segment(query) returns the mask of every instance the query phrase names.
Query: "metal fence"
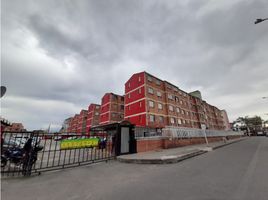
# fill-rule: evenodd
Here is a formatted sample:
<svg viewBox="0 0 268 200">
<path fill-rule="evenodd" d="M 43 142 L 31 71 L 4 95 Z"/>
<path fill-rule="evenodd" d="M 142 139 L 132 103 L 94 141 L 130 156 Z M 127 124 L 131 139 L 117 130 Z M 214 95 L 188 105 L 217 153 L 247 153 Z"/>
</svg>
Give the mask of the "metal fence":
<svg viewBox="0 0 268 200">
<path fill-rule="evenodd" d="M 167 127 L 162 129 L 162 136 L 166 137 L 183 138 L 203 137 L 206 135 L 208 137 L 219 137 L 236 136 L 240 136 L 244 134 L 243 132 L 239 131 L 240 132 L 235 131 L 231 131 L 215 130 L 206 130 L 189 128 L 173 127 Z"/>
<path fill-rule="evenodd" d="M 4 132 L 2 136 L 1 155 L 1 172 L 2 176 L 18 176 L 22 175 L 27 176 L 36 173 L 42 173 L 40 172 L 85 165 L 97 162 L 106 161 L 115 157 L 114 150 L 114 145 L 112 141 L 112 136 L 106 133 L 93 136 L 87 135 L 74 135 L 70 134 L 66 135 L 50 135 L 30 132 L 18 133 Z"/>
<path fill-rule="evenodd" d="M 154 128 L 140 127 L 135 127 L 135 138 L 151 137 L 162 136 L 162 131 L 163 130 Z"/>
</svg>

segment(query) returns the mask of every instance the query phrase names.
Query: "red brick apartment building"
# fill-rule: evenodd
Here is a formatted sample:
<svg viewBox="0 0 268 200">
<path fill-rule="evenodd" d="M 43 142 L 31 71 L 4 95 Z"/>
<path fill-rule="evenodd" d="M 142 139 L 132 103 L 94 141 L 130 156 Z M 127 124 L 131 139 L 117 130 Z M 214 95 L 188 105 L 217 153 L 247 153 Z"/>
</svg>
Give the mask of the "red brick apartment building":
<svg viewBox="0 0 268 200">
<path fill-rule="evenodd" d="M 124 96 L 121 96 L 116 94 L 110 93 L 106 93 L 102 98 L 101 105 L 100 120 L 100 124 L 105 124 L 122 121 L 124 118 Z"/>
<path fill-rule="evenodd" d="M 81 110 L 79 115 L 78 117 L 78 121 L 77 126 L 78 124 L 77 129 L 77 133 L 81 134 L 86 132 L 86 125 L 88 114 L 88 110 Z"/>
<path fill-rule="evenodd" d="M 208 129 L 224 130 L 223 118 L 219 109 L 205 102 L 201 97 L 201 93 L 198 91 L 191 93 L 187 93 L 170 83 L 162 80 L 146 72 L 141 72 L 132 75 L 130 79 L 125 84 L 125 120 L 128 120 L 137 126 L 157 128 L 162 128 L 166 126 L 173 126 L 195 128 L 201 128 L 201 124 L 205 124 Z"/>
<path fill-rule="evenodd" d="M 97 104 L 90 104 L 88 108 L 88 113 L 86 127 L 86 131 L 89 132 L 91 127 L 97 125 L 99 125 L 100 119 L 100 111 L 101 106 Z"/>
<path fill-rule="evenodd" d="M 75 114 L 74 117 L 72 117 L 71 121 L 70 119 L 70 124 L 68 128 L 68 133 L 77 133 L 78 128 L 78 124 L 79 114 Z"/>
</svg>

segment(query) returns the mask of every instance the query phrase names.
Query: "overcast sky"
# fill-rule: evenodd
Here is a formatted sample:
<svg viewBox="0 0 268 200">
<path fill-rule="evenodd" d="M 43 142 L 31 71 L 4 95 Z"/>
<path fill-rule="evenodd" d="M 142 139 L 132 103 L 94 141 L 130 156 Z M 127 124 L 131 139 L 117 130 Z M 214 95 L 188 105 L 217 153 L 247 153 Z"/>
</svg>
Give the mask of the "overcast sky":
<svg viewBox="0 0 268 200">
<path fill-rule="evenodd" d="M 2 0 L 1 11 L 2 28 L 1 75 L 1 84 L 7 87 L 6 95 L 1 99 L 1 116 L 12 122 L 22 122 L 28 130 L 48 128 L 49 124 L 55 129 L 59 128 L 64 119 L 79 113 L 81 109 L 86 109 L 90 103 L 99 103 L 105 92 L 124 93 L 124 84 L 134 72 L 146 71 L 162 79 L 167 80 L 188 92 L 198 89 L 202 92 L 203 99 L 221 109 L 226 109 L 231 121 L 240 116 L 251 115 L 259 115 L 268 120 L 268 99 L 261 98 L 268 95 L 268 20 L 254 26 L 254 19 L 268 17 L 268 5 L 267 0 L 165 0 L 78 0 L 45 0 L 41 1 L 31 0 Z"/>
</svg>

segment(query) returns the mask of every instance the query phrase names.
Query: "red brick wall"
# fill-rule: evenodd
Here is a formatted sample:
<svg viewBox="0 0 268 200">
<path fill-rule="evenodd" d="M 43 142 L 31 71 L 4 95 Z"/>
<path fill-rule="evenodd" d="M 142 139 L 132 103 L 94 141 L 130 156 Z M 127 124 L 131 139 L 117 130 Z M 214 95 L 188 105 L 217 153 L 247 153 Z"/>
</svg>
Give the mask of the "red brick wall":
<svg viewBox="0 0 268 200">
<path fill-rule="evenodd" d="M 143 152 L 156 150 L 161 149 L 167 149 L 172 148 L 181 147 L 189 145 L 202 144 L 206 143 L 205 138 L 201 138 L 180 139 L 175 139 L 171 140 L 167 138 L 158 138 L 154 139 L 148 138 L 142 138 L 137 140 L 137 152 Z M 223 137 L 219 136 L 221 137 L 209 137 L 208 140 L 209 143 L 223 141 Z M 238 138 L 241 136 L 229 136 L 228 139 L 233 139 Z"/>
<path fill-rule="evenodd" d="M 165 141 L 161 138 L 157 139 L 151 139 L 145 138 L 147 139 L 143 139 L 137 140 L 137 152 L 142 152 L 151 151 L 159 149 L 163 149 L 163 141 Z"/>
</svg>

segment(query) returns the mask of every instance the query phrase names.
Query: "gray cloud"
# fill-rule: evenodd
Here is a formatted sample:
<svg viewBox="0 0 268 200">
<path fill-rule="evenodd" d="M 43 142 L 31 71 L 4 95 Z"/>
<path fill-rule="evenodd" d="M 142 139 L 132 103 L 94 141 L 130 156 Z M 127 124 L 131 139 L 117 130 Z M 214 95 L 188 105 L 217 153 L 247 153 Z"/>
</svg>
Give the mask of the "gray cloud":
<svg viewBox="0 0 268 200">
<path fill-rule="evenodd" d="M 181 2 L 169 0 L 130 1 L 123 0 L 117 1 L 106 0 L 96 1 L 32 1 L 5 0 L 2 4 L 2 61 L 1 78 L 2 84 L 8 86 L 8 91 L 5 97 L 1 100 L 3 109 L 2 115 L 15 121 L 23 121 L 28 128 L 38 128 L 52 120 L 57 124 L 65 118 L 78 112 L 92 102 L 99 103 L 102 95 L 106 92 L 124 93 L 124 84 L 133 73 L 145 70 L 163 79 L 168 80 L 187 91 L 200 89 L 207 101 L 221 108 L 226 108 L 232 119 L 245 114 L 258 114 L 263 115 L 267 111 L 264 103 L 255 104 L 256 100 L 268 95 L 267 90 L 268 81 L 267 76 L 267 35 L 268 27 L 266 22 L 258 25 L 252 24 L 257 17 L 265 17 L 268 12 L 265 1 L 242 0 L 224 1 L 198 1 L 190 0 Z M 41 116 L 34 120 L 29 113 L 39 112 Z M 25 117 L 19 116 L 17 112 L 23 112 Z M 31 104 L 37 105 L 32 109 Z"/>
</svg>

